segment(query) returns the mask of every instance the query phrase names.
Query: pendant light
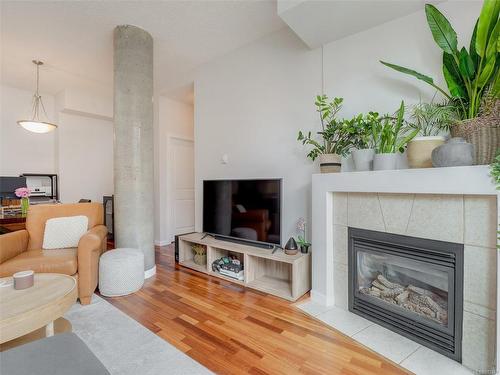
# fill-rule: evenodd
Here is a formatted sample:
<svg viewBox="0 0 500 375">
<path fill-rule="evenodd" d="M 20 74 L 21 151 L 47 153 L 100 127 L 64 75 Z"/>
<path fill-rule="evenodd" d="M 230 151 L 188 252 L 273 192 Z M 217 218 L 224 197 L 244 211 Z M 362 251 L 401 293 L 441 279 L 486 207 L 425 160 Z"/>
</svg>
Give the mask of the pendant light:
<svg viewBox="0 0 500 375">
<path fill-rule="evenodd" d="M 39 67 L 44 64 L 42 61 L 36 60 L 31 61 L 36 65 L 36 91 L 33 96 L 32 115 L 32 120 L 20 120 L 16 122 L 27 130 L 36 133 L 46 133 L 56 129 L 57 125 L 54 124 L 47 121 L 40 121 L 40 111 L 42 110 L 45 117 L 48 121 L 48 117 L 45 110 L 42 100 L 42 98 L 39 93 Z"/>
</svg>

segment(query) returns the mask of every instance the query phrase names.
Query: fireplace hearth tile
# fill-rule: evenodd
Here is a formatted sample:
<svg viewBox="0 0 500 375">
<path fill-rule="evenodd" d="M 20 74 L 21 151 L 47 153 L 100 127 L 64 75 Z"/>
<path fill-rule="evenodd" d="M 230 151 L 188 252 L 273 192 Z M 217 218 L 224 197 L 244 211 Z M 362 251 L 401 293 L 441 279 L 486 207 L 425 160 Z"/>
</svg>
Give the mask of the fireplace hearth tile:
<svg viewBox="0 0 500 375">
<path fill-rule="evenodd" d="M 347 225 L 348 193 L 333 193 L 333 224 Z"/>
<path fill-rule="evenodd" d="M 359 333 L 353 335 L 352 338 L 393 361 L 399 363 L 416 351 L 421 345 L 394 332 L 375 324 L 372 325 Z"/>
<path fill-rule="evenodd" d="M 333 308 L 323 313 L 318 315 L 316 318 L 331 326 L 341 332 L 349 336 L 352 336 L 357 333 L 373 325 L 373 323 L 361 317 L 356 315 L 337 307 L 333 307 Z"/>
<path fill-rule="evenodd" d="M 490 373 L 494 367 L 495 357 L 495 322 L 477 315 L 464 311 L 463 336 L 462 364 L 469 368 L 476 370 L 481 373 Z"/>
<path fill-rule="evenodd" d="M 343 309 L 348 310 L 348 268 L 347 264 L 338 263 L 334 262 L 334 284 L 335 302 L 335 306 L 339 307 Z"/>
<path fill-rule="evenodd" d="M 388 232 L 398 234 L 405 234 L 408 224 L 414 200 L 414 194 L 378 194 L 383 217 L 387 233 Z"/>
<path fill-rule="evenodd" d="M 459 195 L 416 195 L 406 234 L 411 236 L 457 243 L 464 243 L 464 211 L 463 196 Z"/>
<path fill-rule="evenodd" d="M 496 250 L 493 248 L 486 248 L 469 246 L 465 245 L 464 250 L 464 264 L 467 265 L 464 269 L 464 300 L 492 309 L 496 309 Z"/>
<path fill-rule="evenodd" d="M 497 211 L 497 206 L 496 197 L 492 196 L 465 196 L 464 200 L 465 218 L 465 226 L 464 241 L 466 245 L 480 246 L 492 248 L 496 246 L 496 231 L 497 219 L 496 215 Z"/>
<path fill-rule="evenodd" d="M 348 193 L 348 226 L 353 227 L 386 232 L 379 200 L 377 194 L 371 193 Z"/>
<path fill-rule="evenodd" d="M 309 301 L 302 302 L 295 305 L 295 306 L 309 315 L 315 317 L 322 313 L 323 313 L 333 308 L 331 306 L 327 306 L 313 301 L 311 300 L 307 300 Z"/>
<path fill-rule="evenodd" d="M 333 250 L 334 258 L 334 262 L 345 264 L 347 264 L 348 260 L 347 253 L 348 255 L 348 230 L 347 226 L 339 225 L 334 225 L 334 245 Z"/>
<path fill-rule="evenodd" d="M 418 375 L 471 375 L 475 374 L 455 361 L 428 348 L 422 346 L 407 358 L 400 363 L 401 366 L 413 372 Z"/>
</svg>

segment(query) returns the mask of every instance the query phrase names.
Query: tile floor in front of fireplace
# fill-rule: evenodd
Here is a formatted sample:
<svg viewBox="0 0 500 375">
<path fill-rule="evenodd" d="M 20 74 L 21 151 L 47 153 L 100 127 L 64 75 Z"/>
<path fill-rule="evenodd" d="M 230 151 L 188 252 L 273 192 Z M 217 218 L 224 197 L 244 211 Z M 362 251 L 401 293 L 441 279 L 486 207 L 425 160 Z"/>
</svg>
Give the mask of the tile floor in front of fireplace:
<svg viewBox="0 0 500 375">
<path fill-rule="evenodd" d="M 395 362 L 418 375 L 469 375 L 474 373 L 457 362 L 411 340 L 350 312 L 337 307 L 328 307 L 309 300 L 297 304 L 296 307 L 343 333 L 376 352 Z"/>
</svg>

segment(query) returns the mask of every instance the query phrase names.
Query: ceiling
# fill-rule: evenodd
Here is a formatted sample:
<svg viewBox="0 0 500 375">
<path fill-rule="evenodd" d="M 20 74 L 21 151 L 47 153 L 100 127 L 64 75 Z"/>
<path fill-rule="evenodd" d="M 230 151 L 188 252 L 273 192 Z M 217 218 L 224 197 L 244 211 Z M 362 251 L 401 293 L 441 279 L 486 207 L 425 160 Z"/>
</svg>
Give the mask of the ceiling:
<svg viewBox="0 0 500 375">
<path fill-rule="evenodd" d="M 424 9 L 425 2 L 436 4 L 444 0 L 406 0 L 402 1 L 392 0 L 337 0 L 333 1 L 315 0 L 278 0 L 278 14 L 297 35 L 311 48 L 316 48 L 322 45 L 371 28 L 378 25 L 392 20 Z"/>
<path fill-rule="evenodd" d="M 85 88 L 90 86 L 112 91 L 113 67 L 113 42 L 112 37 L 114 26 L 122 24 L 132 24 L 147 30 L 154 37 L 155 69 L 155 88 L 161 91 L 181 75 L 214 58 L 251 42 L 265 35 L 286 27 L 277 14 L 275 1 L 128 1 L 109 0 L 105 1 L 6 1 L 0 2 L 1 22 L 1 79 L 4 84 L 33 90 L 34 80 L 34 66 L 30 61 L 36 58 L 46 62 L 41 71 L 41 91 L 54 94 L 68 87 Z"/>
</svg>

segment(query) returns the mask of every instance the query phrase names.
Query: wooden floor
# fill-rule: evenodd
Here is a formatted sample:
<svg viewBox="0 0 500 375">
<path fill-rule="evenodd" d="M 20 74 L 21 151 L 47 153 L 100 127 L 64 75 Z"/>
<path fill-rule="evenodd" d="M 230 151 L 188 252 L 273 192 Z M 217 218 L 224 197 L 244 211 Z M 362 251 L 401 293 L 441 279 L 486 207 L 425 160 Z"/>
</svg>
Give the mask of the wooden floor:
<svg viewBox="0 0 500 375">
<path fill-rule="evenodd" d="M 129 296 L 106 299 L 149 329 L 217 374 L 364 374 L 409 374 L 405 370 L 302 312 L 287 301 L 175 265 L 172 246 L 156 249 L 157 275 L 147 281 L 141 291 Z"/>
</svg>

